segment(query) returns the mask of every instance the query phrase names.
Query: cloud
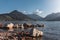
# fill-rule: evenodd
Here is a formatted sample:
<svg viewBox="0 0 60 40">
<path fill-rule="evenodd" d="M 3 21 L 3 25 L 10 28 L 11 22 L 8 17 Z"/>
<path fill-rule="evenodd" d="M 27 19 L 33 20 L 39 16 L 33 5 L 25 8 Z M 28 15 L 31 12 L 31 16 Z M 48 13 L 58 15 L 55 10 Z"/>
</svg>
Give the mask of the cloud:
<svg viewBox="0 0 60 40">
<path fill-rule="evenodd" d="M 26 13 L 26 11 L 23 11 L 23 13 Z"/>
<path fill-rule="evenodd" d="M 35 13 L 34 11 L 35 14 L 39 15 L 44 12 L 39 9 L 36 9 Z"/>
<path fill-rule="evenodd" d="M 25 14 L 28 14 L 28 12 L 26 11 L 21 11 Z"/>
<path fill-rule="evenodd" d="M 42 10 L 41 12 L 38 8 L 36 11 L 38 13 L 42 13 Z"/>
</svg>

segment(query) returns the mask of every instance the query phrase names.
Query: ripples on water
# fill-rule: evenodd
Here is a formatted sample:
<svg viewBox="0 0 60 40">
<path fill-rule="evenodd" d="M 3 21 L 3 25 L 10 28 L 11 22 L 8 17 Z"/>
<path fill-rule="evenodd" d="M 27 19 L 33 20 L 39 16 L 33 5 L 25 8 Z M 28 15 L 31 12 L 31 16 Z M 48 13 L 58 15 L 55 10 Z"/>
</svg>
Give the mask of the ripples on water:
<svg viewBox="0 0 60 40">
<path fill-rule="evenodd" d="M 43 36 L 44 40 L 60 40 L 60 21 L 28 21 L 30 22 L 24 21 L 9 21 L 7 22 L 1 22 L 4 23 L 11 23 L 9 22 L 17 23 L 21 23 L 21 24 L 26 22 L 26 23 L 39 24 L 44 24 L 46 26 L 44 28 L 40 28 L 40 31 L 41 29 L 44 33 L 44 38 Z"/>
</svg>

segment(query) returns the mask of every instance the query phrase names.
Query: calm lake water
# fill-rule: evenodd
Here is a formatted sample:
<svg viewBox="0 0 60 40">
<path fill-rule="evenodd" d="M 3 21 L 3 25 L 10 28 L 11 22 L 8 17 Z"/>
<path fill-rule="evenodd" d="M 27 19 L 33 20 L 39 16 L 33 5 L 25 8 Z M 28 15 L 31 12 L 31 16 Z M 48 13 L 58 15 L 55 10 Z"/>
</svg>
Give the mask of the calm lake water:
<svg viewBox="0 0 60 40">
<path fill-rule="evenodd" d="M 5 22 L 1 22 L 5 24 L 6 23 L 11 23 L 9 22 L 17 23 L 21 23 L 21 24 L 26 22 L 26 23 L 39 24 L 44 24 L 45 27 L 43 28 L 39 28 L 40 30 L 44 32 L 43 39 L 44 40 L 60 40 L 60 21 L 28 21 L 30 22 L 26 21 L 9 21 Z"/>
</svg>

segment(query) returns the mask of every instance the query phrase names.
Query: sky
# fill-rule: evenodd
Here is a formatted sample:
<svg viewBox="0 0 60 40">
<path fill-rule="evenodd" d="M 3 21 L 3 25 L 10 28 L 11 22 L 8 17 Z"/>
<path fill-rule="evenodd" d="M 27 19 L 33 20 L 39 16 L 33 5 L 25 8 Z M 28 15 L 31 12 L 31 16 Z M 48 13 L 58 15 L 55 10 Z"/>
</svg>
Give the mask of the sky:
<svg viewBox="0 0 60 40">
<path fill-rule="evenodd" d="M 35 12 L 36 12 L 37 15 L 44 17 L 48 15 L 49 14 L 53 13 L 60 12 L 60 0 L 0 0 L 0 14 L 5 13 L 12 12 L 10 11 L 16 10 L 20 11 L 26 14 L 31 14 Z"/>
</svg>

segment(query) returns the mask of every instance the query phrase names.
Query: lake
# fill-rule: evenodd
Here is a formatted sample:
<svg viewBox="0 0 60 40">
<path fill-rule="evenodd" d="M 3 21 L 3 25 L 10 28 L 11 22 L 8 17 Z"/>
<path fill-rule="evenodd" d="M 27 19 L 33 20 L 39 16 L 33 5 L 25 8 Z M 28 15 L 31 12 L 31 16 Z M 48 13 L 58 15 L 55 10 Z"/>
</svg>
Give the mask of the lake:
<svg viewBox="0 0 60 40">
<path fill-rule="evenodd" d="M 3 21 L 2 23 L 5 23 L 3 24 L 12 22 L 15 23 L 21 23 L 21 24 L 26 22 L 26 23 L 39 24 L 44 24 L 45 27 L 43 28 L 39 28 L 40 30 L 44 32 L 43 39 L 44 40 L 60 40 L 60 21 L 6 21 L 8 22 Z"/>
</svg>

